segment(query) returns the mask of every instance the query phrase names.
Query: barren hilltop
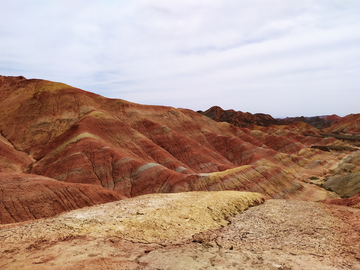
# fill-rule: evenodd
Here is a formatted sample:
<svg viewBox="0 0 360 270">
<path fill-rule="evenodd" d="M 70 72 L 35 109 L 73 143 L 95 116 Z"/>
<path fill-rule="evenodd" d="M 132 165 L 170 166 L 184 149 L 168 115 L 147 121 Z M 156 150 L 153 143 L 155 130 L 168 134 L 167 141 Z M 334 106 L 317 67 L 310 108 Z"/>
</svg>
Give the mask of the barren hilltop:
<svg viewBox="0 0 360 270">
<path fill-rule="evenodd" d="M 0 76 L 0 256 L 0 269 L 360 269 L 360 153 L 359 149 L 360 113 L 341 118 L 333 116 L 326 118 L 328 124 L 319 129 L 305 122 L 294 119 L 280 123 L 269 115 L 261 114 L 253 115 L 214 107 L 203 113 L 169 107 L 142 105 L 119 99 L 110 99 L 61 83 L 21 77 Z"/>
</svg>

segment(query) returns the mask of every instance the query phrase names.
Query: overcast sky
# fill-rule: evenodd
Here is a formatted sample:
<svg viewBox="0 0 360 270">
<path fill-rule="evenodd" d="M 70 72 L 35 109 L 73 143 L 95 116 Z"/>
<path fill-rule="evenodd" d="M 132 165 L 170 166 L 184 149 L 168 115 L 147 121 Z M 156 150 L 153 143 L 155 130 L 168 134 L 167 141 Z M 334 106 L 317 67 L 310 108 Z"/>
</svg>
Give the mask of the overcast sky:
<svg viewBox="0 0 360 270">
<path fill-rule="evenodd" d="M 360 113 L 360 0 L 161 0 L 0 0 L 0 75 L 22 75 L 28 78 L 37 78 L 63 82 L 79 88 L 113 98 L 119 98 L 142 104 L 161 105 L 201 110 L 217 105 L 225 109 L 232 109 L 254 113 L 268 113 L 275 117 L 325 115 L 334 113 L 342 116 L 352 113 Z"/>
</svg>

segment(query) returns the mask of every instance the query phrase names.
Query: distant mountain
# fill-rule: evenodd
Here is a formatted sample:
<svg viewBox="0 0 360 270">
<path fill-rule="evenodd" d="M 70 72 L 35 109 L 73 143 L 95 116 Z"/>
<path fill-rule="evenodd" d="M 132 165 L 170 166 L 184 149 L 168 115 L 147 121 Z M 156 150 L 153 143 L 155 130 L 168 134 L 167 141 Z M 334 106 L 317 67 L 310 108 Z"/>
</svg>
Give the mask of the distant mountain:
<svg viewBox="0 0 360 270">
<path fill-rule="evenodd" d="M 314 127 L 318 129 L 329 127 L 334 123 L 340 120 L 342 118 L 334 114 L 332 115 L 321 116 L 307 117 L 302 116 L 300 117 L 274 118 L 268 114 L 258 113 L 252 114 L 248 112 L 244 112 L 232 110 L 224 110 L 218 106 L 213 106 L 204 112 L 202 111 L 197 111 L 197 112 L 210 118 L 218 122 L 226 122 L 238 127 L 247 127 L 253 125 L 263 126 L 266 127 L 270 125 L 284 125 L 295 122 L 300 121 L 309 124 Z"/>
<path fill-rule="evenodd" d="M 218 122 L 227 122 L 235 126 L 240 127 L 245 127 L 250 124 L 251 125 L 267 126 L 271 124 L 278 124 L 278 120 L 274 119 L 270 114 L 264 114 L 260 113 L 252 114 L 248 112 L 245 113 L 240 111 L 228 110 L 224 110 L 218 106 L 213 106 L 204 112 L 202 111 L 197 111 L 197 112 L 210 118 Z"/>
<path fill-rule="evenodd" d="M 332 115 L 321 116 L 307 117 L 302 116 L 300 117 L 289 117 L 282 119 L 278 119 L 278 124 L 283 124 L 292 123 L 298 121 L 300 121 L 309 124 L 314 127 L 318 129 L 326 128 L 331 126 L 334 123 L 340 120 L 342 118 L 334 114 Z"/>
</svg>

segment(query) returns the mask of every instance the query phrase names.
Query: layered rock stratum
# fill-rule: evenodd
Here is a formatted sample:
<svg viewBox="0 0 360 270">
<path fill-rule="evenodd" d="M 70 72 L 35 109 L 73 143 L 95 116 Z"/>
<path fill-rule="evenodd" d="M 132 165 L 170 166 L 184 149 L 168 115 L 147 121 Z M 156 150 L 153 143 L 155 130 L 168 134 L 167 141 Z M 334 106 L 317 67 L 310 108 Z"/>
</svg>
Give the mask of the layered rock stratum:
<svg viewBox="0 0 360 270">
<path fill-rule="evenodd" d="M 358 263 L 357 227 L 359 195 L 358 180 L 359 164 L 356 128 L 360 120 L 353 115 L 341 119 L 327 129 L 320 130 L 304 122 L 293 122 L 275 126 L 270 115 L 243 116 L 247 126 L 225 122 L 220 118 L 214 120 L 191 110 L 161 106 L 142 105 L 119 99 L 110 99 L 61 83 L 21 77 L 0 76 L 0 225 L 1 248 L 0 269 L 7 269 L 162 269 L 255 269 L 306 269 L 311 262 L 313 269 L 360 269 Z M 353 233 L 341 234 L 350 224 L 354 229 Z M 311 216 L 318 217 L 321 222 L 314 222 Z M 253 225 L 254 230 L 241 231 Z M 303 227 L 295 225 L 306 220 Z M 244 212 L 249 206 L 256 206 Z M 319 229 L 322 222 L 324 229 Z"/>
</svg>

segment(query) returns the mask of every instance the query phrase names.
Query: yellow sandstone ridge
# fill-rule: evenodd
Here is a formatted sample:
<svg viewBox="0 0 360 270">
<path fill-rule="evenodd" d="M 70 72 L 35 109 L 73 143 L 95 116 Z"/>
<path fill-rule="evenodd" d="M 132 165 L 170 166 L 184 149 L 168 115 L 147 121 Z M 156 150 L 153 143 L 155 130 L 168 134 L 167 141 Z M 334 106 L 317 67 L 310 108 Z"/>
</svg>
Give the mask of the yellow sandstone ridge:
<svg viewBox="0 0 360 270">
<path fill-rule="evenodd" d="M 135 242 L 167 244 L 175 244 L 191 238 L 194 234 L 226 226 L 228 223 L 227 219 L 243 211 L 252 206 L 261 204 L 264 200 L 262 195 L 258 193 L 233 191 L 219 191 L 217 192 L 196 192 L 161 194 L 150 194 L 103 205 L 72 211 L 58 217 L 64 220 L 63 227 L 67 229 L 70 235 L 117 236 Z"/>
</svg>

